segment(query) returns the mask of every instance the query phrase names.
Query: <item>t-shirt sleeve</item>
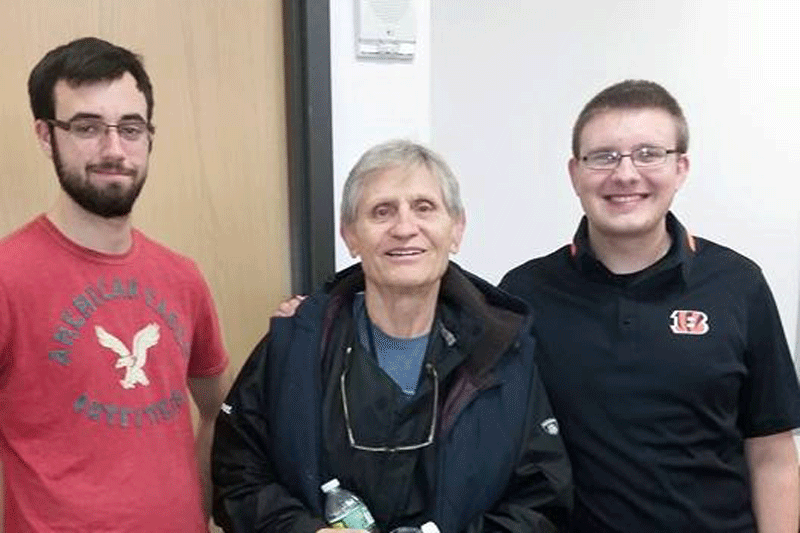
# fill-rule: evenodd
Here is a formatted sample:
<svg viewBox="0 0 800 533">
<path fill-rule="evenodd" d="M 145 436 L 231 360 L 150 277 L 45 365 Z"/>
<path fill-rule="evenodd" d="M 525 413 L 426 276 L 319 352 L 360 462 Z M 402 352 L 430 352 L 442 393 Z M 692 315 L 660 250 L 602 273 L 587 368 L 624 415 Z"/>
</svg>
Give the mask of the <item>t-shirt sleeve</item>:
<svg viewBox="0 0 800 533">
<path fill-rule="evenodd" d="M 800 389 L 794 364 L 787 344 L 785 335 L 774 299 L 765 279 L 761 274 L 755 291 L 751 296 L 748 310 L 747 341 L 745 360 L 749 372 L 742 390 L 742 397 L 740 403 L 740 425 L 745 437 L 764 436 L 800 427 Z"/>
<path fill-rule="evenodd" d="M 2 283 L 0 281 L 0 379 L 4 376 L 11 363 L 10 345 L 11 337 L 11 326 L 10 322 L 11 318 L 10 303 Z"/>
<path fill-rule="evenodd" d="M 188 373 L 189 377 L 210 377 L 218 375 L 224 371 L 228 364 L 228 354 L 224 347 L 221 331 L 217 314 L 208 285 L 198 271 L 197 290 L 199 296 L 197 304 L 191 345 L 191 349 Z"/>
</svg>

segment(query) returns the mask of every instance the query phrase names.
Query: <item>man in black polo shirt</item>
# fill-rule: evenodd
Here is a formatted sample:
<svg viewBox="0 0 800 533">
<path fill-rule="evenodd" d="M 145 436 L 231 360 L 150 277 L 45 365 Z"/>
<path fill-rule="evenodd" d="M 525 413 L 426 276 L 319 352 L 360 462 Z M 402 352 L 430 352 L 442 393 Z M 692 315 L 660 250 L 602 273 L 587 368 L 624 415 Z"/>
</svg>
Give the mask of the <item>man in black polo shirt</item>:
<svg viewBox="0 0 800 533">
<path fill-rule="evenodd" d="M 798 532 L 798 462 L 791 429 L 800 426 L 800 390 L 774 300 L 758 265 L 731 250 L 688 234 L 669 210 L 674 194 L 685 180 L 689 166 L 687 124 L 678 103 L 663 87 L 648 81 L 625 81 L 603 90 L 586 105 L 574 126 L 569 173 L 585 213 L 572 244 L 515 268 L 502 279 L 501 287 L 527 301 L 534 311 L 541 372 L 573 464 L 576 489 L 575 532 Z"/>
</svg>

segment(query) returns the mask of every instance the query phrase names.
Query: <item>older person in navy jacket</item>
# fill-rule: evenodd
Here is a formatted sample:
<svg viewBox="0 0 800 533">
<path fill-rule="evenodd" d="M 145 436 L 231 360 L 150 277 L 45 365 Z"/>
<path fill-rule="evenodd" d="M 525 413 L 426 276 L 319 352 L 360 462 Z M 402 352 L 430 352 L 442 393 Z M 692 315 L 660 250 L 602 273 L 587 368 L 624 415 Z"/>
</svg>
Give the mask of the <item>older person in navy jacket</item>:
<svg viewBox="0 0 800 533">
<path fill-rule="evenodd" d="M 338 274 L 322 291 L 307 298 L 292 317 L 273 319 L 270 333 L 261 341 L 242 370 L 218 418 L 213 449 L 214 517 L 227 532 L 309 532 L 326 528 L 320 485 L 334 477 L 366 502 L 381 531 L 434 521 L 443 533 L 476 532 L 550 532 L 565 527 L 572 500 L 569 464 L 534 361 L 535 346 L 526 305 L 450 262 L 450 255 L 458 250 L 466 222 L 456 179 L 442 159 L 426 148 L 406 141 L 392 141 L 367 150 L 352 170 L 343 190 L 341 232 L 351 254 L 362 262 Z"/>
</svg>

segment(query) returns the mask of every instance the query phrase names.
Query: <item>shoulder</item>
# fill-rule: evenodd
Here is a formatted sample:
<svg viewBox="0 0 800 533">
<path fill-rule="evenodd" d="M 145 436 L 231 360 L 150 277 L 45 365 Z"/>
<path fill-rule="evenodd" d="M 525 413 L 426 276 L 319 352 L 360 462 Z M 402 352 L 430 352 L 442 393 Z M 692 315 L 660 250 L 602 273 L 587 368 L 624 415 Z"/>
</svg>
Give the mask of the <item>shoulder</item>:
<svg viewBox="0 0 800 533">
<path fill-rule="evenodd" d="M 716 262 L 723 261 L 726 265 L 736 268 L 748 270 L 759 270 L 758 266 L 754 261 L 742 254 L 728 247 L 705 238 L 695 236 L 694 239 L 696 243 L 696 255 L 699 259 Z"/>
<path fill-rule="evenodd" d="M 138 251 L 135 257 L 135 269 L 154 269 L 158 271 L 161 278 L 167 283 L 171 284 L 175 287 L 192 287 L 199 288 L 204 292 L 208 291 L 206 279 L 197 263 L 191 258 L 170 248 L 137 230 L 134 230 L 134 237 Z"/>
<path fill-rule="evenodd" d="M 48 261 L 52 250 L 52 242 L 47 237 L 47 233 L 41 221 L 40 216 L 11 232 L 0 239 L 0 278 L 8 276 L 25 275 L 30 271 L 31 264 L 37 261 Z"/>
<path fill-rule="evenodd" d="M 330 301 L 330 297 L 327 293 L 317 292 L 304 299 L 298 307 L 296 311 L 292 316 L 284 317 L 272 317 L 270 321 L 270 335 L 279 341 L 287 341 L 295 336 L 295 331 L 299 330 L 313 333 L 317 333 L 321 329 L 326 310 Z"/>
<path fill-rule="evenodd" d="M 164 244 L 146 235 L 139 230 L 135 229 L 133 231 L 135 241 L 139 247 L 139 252 L 144 258 L 161 262 L 166 266 L 172 266 L 179 269 L 184 269 L 188 271 L 197 271 L 198 269 L 194 260 L 170 248 Z"/>
<path fill-rule="evenodd" d="M 46 235 L 46 228 L 42 220 L 45 215 L 40 215 L 0 238 L 0 250 L 11 252 L 21 246 L 27 246 L 41 243 Z"/>
<path fill-rule="evenodd" d="M 569 267 L 570 245 L 566 245 L 545 256 L 532 259 L 510 270 L 501 280 L 499 287 L 515 295 L 527 292 L 533 288 L 540 285 L 550 278 L 564 273 Z"/>
<path fill-rule="evenodd" d="M 695 237 L 696 249 L 691 265 L 691 277 L 695 282 L 704 283 L 712 279 L 721 280 L 729 283 L 746 284 L 761 284 L 763 280 L 763 275 L 760 267 L 754 261 L 730 248 L 701 237 Z"/>
<path fill-rule="evenodd" d="M 305 299 L 291 317 L 271 317 L 269 330 L 260 340 L 243 366 L 236 380 L 235 389 L 239 388 L 245 383 L 254 379 L 260 382 L 266 379 L 285 380 L 289 377 L 302 380 L 307 375 L 313 374 L 305 372 L 313 362 L 318 351 L 316 348 L 321 332 L 327 297 L 324 295 L 314 294 Z"/>
<path fill-rule="evenodd" d="M 460 274 L 467 283 L 460 287 L 457 283 L 448 284 L 460 293 L 462 298 L 467 297 L 471 293 L 475 296 L 474 300 L 482 302 L 486 306 L 482 309 L 486 312 L 499 311 L 523 316 L 529 313 L 527 305 L 520 299 L 499 288 L 488 281 L 464 269 L 459 265 L 451 261 L 451 270 L 449 275 L 450 279 Z"/>
<path fill-rule="evenodd" d="M 0 249 L 7 249 L 14 246 L 18 243 L 23 242 L 27 242 L 36 238 L 36 235 L 39 231 L 39 217 L 37 217 L 0 238 Z"/>
</svg>

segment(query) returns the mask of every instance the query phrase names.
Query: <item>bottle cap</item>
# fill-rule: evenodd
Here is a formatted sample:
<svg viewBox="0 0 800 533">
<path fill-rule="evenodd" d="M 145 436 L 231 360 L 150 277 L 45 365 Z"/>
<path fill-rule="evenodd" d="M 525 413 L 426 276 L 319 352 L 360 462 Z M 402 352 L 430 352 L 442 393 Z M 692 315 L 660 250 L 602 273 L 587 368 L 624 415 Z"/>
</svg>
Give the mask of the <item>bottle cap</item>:
<svg viewBox="0 0 800 533">
<path fill-rule="evenodd" d="M 438 527 L 433 521 L 430 521 L 425 523 L 420 526 L 420 531 L 423 533 L 440 533 L 440 531 Z"/>
<path fill-rule="evenodd" d="M 331 491 L 340 486 L 340 484 L 337 478 L 333 478 L 327 482 L 322 485 L 321 488 L 322 492 L 326 493 Z"/>
</svg>

